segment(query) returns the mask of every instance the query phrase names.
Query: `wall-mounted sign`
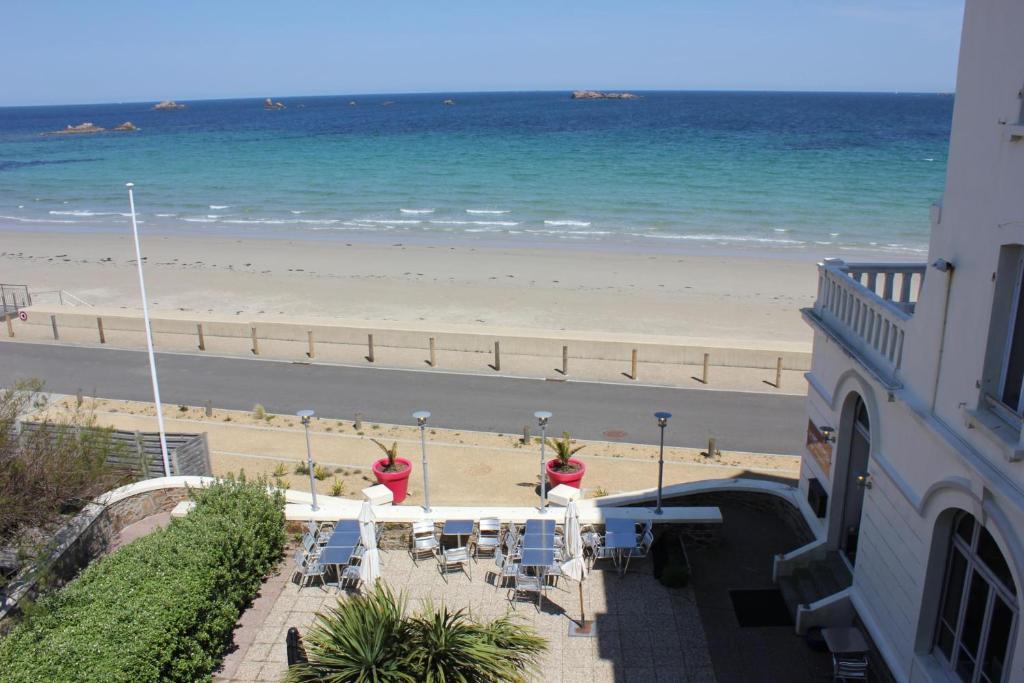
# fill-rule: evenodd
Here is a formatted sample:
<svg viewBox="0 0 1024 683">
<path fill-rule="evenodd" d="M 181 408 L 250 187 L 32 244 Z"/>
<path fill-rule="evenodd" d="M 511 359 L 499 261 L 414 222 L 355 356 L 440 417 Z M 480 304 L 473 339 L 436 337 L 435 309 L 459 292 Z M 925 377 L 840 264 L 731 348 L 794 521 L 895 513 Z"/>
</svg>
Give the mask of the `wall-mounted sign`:
<svg viewBox="0 0 1024 683">
<path fill-rule="evenodd" d="M 807 428 L 806 445 L 808 451 L 818 463 L 825 474 L 830 476 L 831 465 L 832 461 L 832 448 L 831 444 L 828 440 L 821 432 L 811 419 L 809 420 Z"/>
</svg>

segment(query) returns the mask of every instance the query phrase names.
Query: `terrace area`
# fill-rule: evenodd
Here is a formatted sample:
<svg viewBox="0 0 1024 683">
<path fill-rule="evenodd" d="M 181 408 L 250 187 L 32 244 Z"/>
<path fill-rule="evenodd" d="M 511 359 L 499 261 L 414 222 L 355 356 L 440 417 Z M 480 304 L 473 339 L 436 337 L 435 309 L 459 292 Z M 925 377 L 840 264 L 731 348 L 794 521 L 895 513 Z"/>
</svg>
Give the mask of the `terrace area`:
<svg viewBox="0 0 1024 683">
<path fill-rule="evenodd" d="M 655 555 L 631 562 L 627 573 L 621 577 L 610 560 L 598 562 L 583 581 L 583 608 L 596 625 L 595 637 L 569 636 L 569 627 L 580 615 L 579 584 L 563 578 L 544 595 L 541 608 L 528 598 L 509 603 L 506 590 L 495 586 L 496 561 L 481 556 L 468 574 L 456 572 L 443 577 L 435 560 L 427 559 L 414 563 L 406 549 L 391 534 L 382 534 L 381 577 L 391 588 L 404 593 L 412 612 L 429 601 L 467 610 L 475 617 L 491 620 L 510 611 L 548 640 L 549 649 L 542 659 L 540 680 L 558 682 L 677 681 L 681 682 L 769 680 L 820 681 L 832 674 L 829 654 L 812 651 L 793 631 L 792 622 L 750 626 L 739 618 L 730 599 L 733 590 L 771 590 L 771 555 L 800 546 L 806 539 L 785 514 L 771 514 L 771 497 L 732 492 L 671 500 L 671 505 L 718 505 L 723 521 L 702 541 L 702 532 L 684 524 L 655 525 L 657 538 L 683 536 L 693 573 L 689 586 L 669 589 L 654 577 Z M 347 599 L 358 589 L 340 590 L 315 584 L 301 589 L 291 575 L 291 557 L 264 586 L 260 596 L 243 615 L 235 634 L 235 646 L 215 680 L 222 682 L 281 680 L 287 669 L 286 634 L 294 626 L 304 636 L 318 612 Z"/>
<path fill-rule="evenodd" d="M 847 263 L 838 259 L 827 259 L 818 265 L 819 283 L 815 305 L 802 311 L 805 320 L 824 333 L 858 361 L 886 387 L 897 390 L 901 385 L 900 373 L 908 322 L 912 319 L 926 272 L 926 265 L 922 263 Z"/>
</svg>

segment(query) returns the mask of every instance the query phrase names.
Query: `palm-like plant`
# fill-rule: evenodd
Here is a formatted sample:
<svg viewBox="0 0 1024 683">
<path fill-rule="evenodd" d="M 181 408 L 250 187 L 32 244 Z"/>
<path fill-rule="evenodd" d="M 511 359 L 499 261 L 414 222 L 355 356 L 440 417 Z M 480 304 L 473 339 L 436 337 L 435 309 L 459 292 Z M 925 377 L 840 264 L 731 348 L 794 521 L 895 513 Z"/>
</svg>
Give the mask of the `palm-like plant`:
<svg viewBox="0 0 1024 683">
<path fill-rule="evenodd" d="M 401 470 L 396 463 L 396 459 L 398 456 L 398 445 L 397 441 L 393 443 L 391 447 L 386 446 L 385 444 L 375 439 L 370 440 L 379 447 L 386 455 L 388 463 L 383 469 L 384 472 L 396 472 Z"/>
<path fill-rule="evenodd" d="M 369 683 L 405 683 L 414 681 L 484 683 L 520 682 L 537 671 L 537 658 L 546 648 L 546 642 L 530 628 L 516 623 L 508 615 L 489 623 L 476 622 L 462 610 L 452 612 L 443 607 L 436 609 L 429 604 L 419 615 L 407 617 L 405 600 L 379 584 L 372 593 L 338 602 L 337 606 L 317 615 L 317 621 L 305 637 L 308 662 L 290 668 L 287 680 L 291 683 L 338 682 Z"/>
<path fill-rule="evenodd" d="M 561 440 L 555 440 L 551 438 L 547 438 L 547 445 L 555 451 L 555 456 L 558 462 L 556 469 L 560 471 L 575 471 L 577 466 L 570 464 L 570 458 L 576 453 L 583 449 L 586 445 L 573 445 L 570 432 L 563 432 Z"/>
</svg>

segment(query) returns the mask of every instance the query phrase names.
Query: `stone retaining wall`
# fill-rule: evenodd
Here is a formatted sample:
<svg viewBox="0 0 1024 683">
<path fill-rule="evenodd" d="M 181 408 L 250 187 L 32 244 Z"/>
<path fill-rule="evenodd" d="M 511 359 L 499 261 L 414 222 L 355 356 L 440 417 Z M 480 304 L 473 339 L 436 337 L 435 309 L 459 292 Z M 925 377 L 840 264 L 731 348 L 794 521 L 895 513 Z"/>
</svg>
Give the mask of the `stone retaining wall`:
<svg viewBox="0 0 1024 683">
<path fill-rule="evenodd" d="M 23 568 L 2 594 L 3 602 L 0 612 L 0 635 L 10 629 L 20 612 L 19 606 L 26 600 L 33 600 L 41 593 L 50 591 L 67 583 L 91 562 L 106 553 L 112 541 L 120 530 L 153 514 L 171 511 L 180 501 L 188 499 L 188 491 L 183 487 L 146 491 L 115 501 L 107 505 L 90 503 L 67 524 L 54 535 L 54 547 L 45 558 L 33 565 Z"/>
</svg>

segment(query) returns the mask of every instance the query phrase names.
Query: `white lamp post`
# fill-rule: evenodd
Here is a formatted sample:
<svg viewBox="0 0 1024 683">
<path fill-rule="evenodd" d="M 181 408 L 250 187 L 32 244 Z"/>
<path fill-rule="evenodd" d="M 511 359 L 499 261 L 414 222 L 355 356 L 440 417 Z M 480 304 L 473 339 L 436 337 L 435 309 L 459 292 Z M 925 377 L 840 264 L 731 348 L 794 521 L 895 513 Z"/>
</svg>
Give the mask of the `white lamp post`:
<svg viewBox="0 0 1024 683">
<path fill-rule="evenodd" d="M 660 431 L 659 465 L 658 474 L 657 504 L 655 514 L 662 514 L 662 495 L 663 477 L 664 455 L 664 441 L 665 429 L 668 423 L 668 420 L 672 417 L 671 413 L 662 411 L 655 414 Z"/>
<path fill-rule="evenodd" d="M 548 411 L 538 411 L 533 415 L 537 418 L 541 431 L 540 471 L 541 497 L 541 501 L 539 511 L 542 513 L 546 512 L 546 482 L 545 459 L 546 431 L 546 427 L 550 418 L 552 417 L 552 413 Z"/>
<path fill-rule="evenodd" d="M 318 511 L 318 507 L 314 473 L 314 465 L 311 454 L 311 447 L 309 429 L 310 420 L 315 414 L 314 410 L 305 409 L 297 412 L 296 414 L 301 420 L 304 427 L 307 450 L 307 465 L 309 477 L 312 500 L 311 508 L 313 512 Z"/>
<path fill-rule="evenodd" d="M 425 428 L 427 420 L 432 414 L 427 411 L 415 411 L 412 416 L 415 418 L 420 429 L 421 440 L 422 463 L 424 482 L 424 511 L 430 513 L 429 492 L 429 482 L 427 456 L 425 434 Z"/>
<path fill-rule="evenodd" d="M 128 190 L 131 216 L 131 220 L 143 312 L 152 386 L 157 417 L 162 457 L 165 476 L 171 476 L 171 471 L 159 388 L 154 350 L 142 264 L 142 260 L 137 225 L 133 194 L 134 183 L 128 182 L 126 186 Z"/>
</svg>

